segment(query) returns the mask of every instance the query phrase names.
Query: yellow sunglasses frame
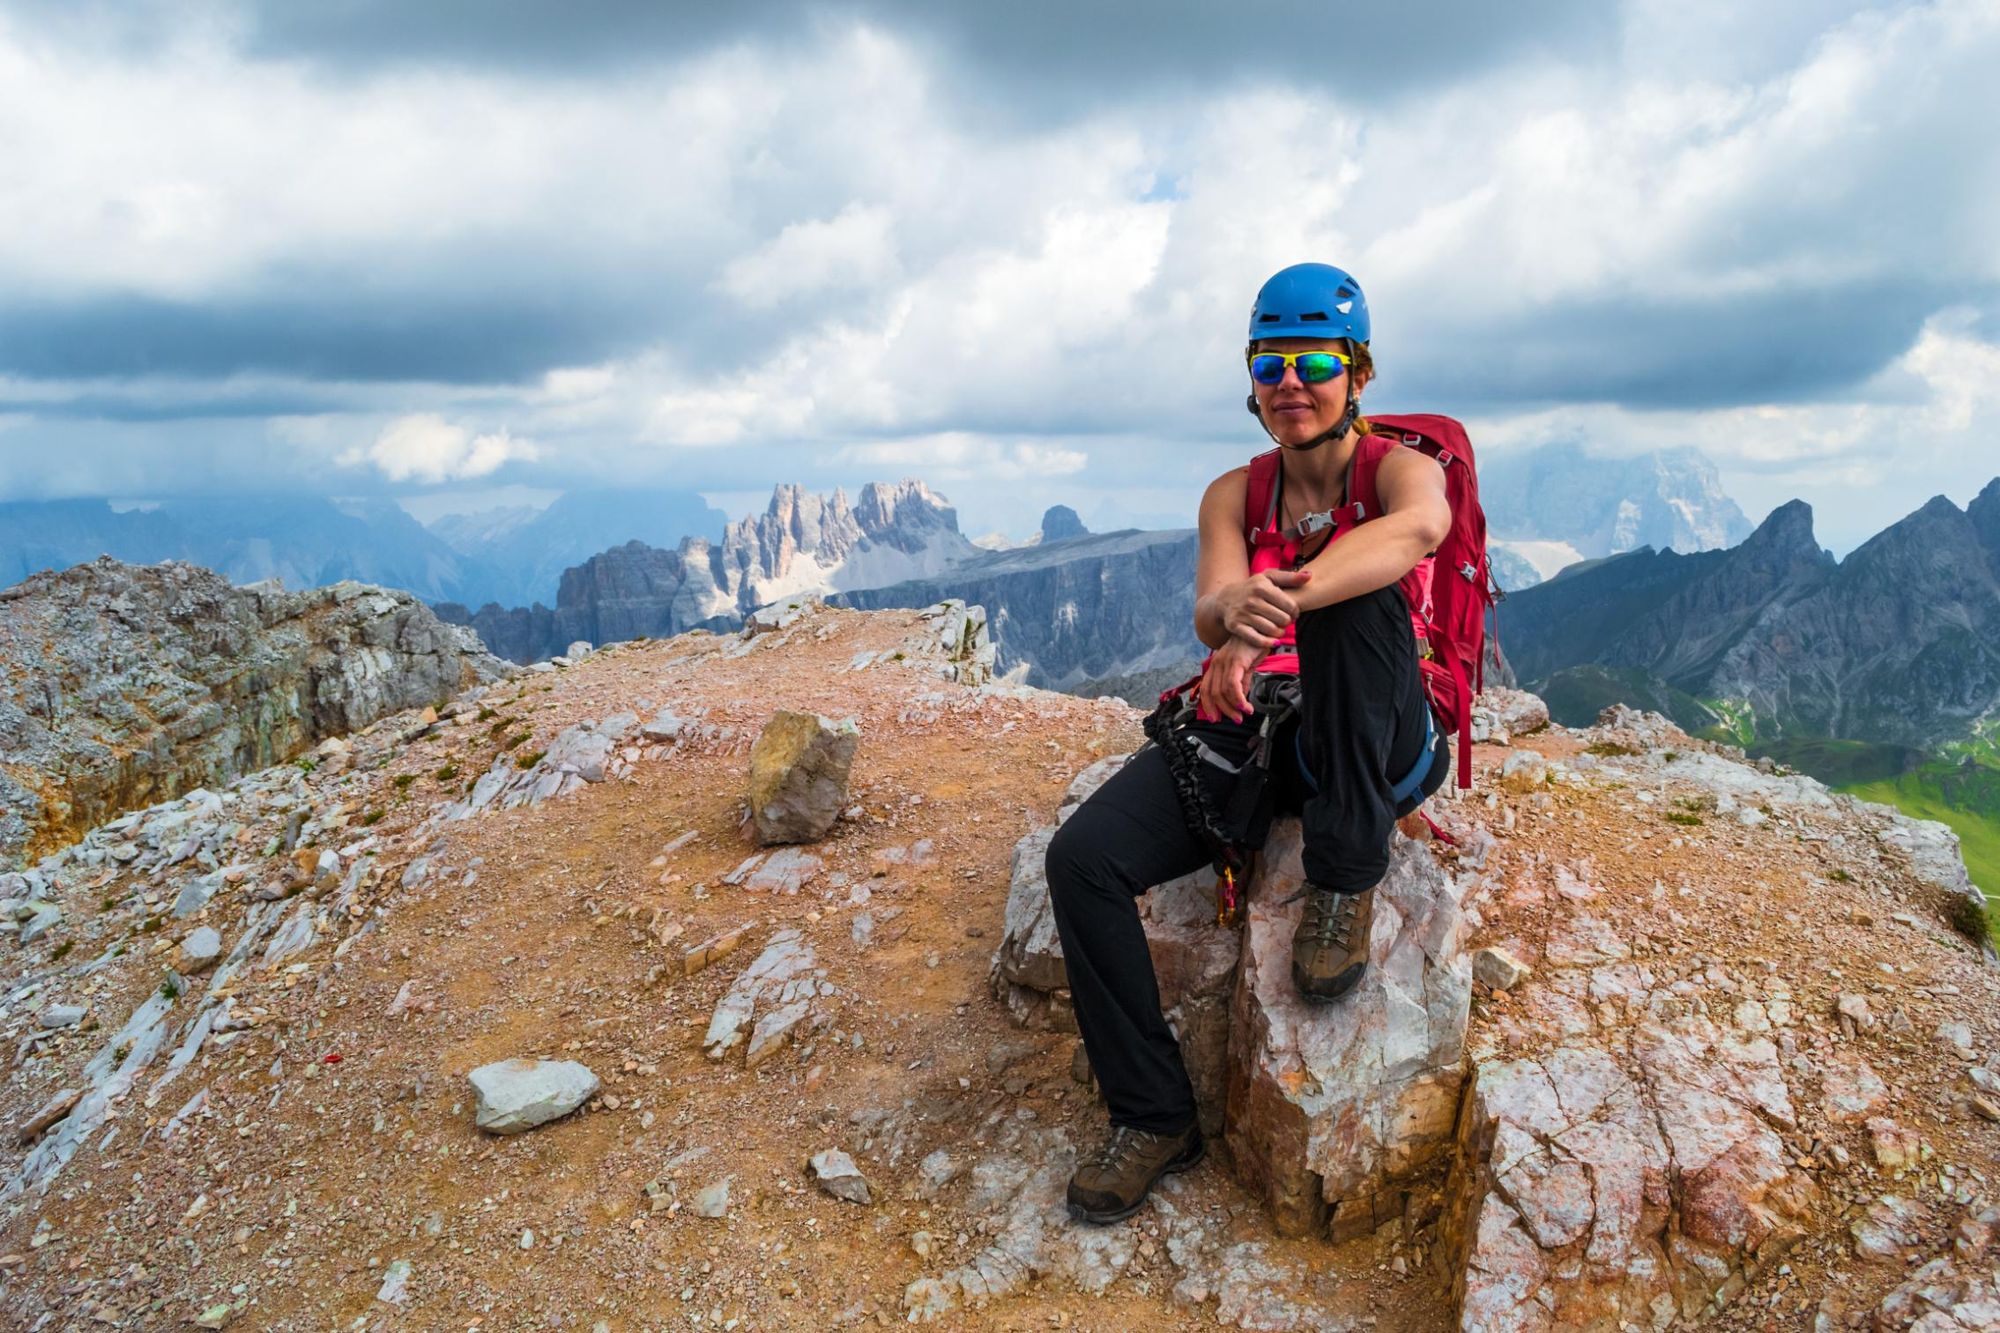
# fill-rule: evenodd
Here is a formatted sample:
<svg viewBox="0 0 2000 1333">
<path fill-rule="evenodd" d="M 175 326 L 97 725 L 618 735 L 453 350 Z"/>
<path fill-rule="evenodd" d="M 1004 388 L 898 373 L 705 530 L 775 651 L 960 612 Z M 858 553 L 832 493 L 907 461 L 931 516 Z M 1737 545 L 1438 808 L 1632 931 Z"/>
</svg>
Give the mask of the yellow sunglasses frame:
<svg viewBox="0 0 2000 1333">
<path fill-rule="evenodd" d="M 1283 363 L 1279 378 L 1281 383 L 1284 370 L 1291 370 L 1297 373 L 1297 362 L 1300 357 L 1311 355 L 1324 355 L 1332 357 L 1341 364 L 1341 376 L 1350 373 L 1353 366 L 1352 354 L 1329 348 L 1317 348 L 1288 353 L 1245 349 L 1247 373 L 1256 357 L 1271 356 L 1280 358 Z M 1300 383 L 1329 383 L 1340 376 L 1332 376 L 1320 381 L 1306 381 L 1303 375 L 1299 375 Z M 1253 373 L 1251 377 L 1254 383 L 1264 384 Z M 1265 387 L 1274 387 L 1266 383 Z"/>
</svg>

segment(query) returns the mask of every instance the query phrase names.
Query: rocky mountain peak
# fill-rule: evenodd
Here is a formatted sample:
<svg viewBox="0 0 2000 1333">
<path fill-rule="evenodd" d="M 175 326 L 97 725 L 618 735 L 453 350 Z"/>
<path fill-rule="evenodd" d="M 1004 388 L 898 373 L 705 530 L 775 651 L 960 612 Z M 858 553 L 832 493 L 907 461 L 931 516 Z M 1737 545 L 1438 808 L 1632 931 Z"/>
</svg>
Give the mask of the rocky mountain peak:
<svg viewBox="0 0 2000 1333">
<path fill-rule="evenodd" d="M 1967 507 L 1966 514 L 1993 564 L 1996 576 L 2000 578 L 2000 478 L 1996 478 L 1987 484 Z"/>
<path fill-rule="evenodd" d="M 1041 543 L 1046 544 L 1074 537 L 1088 535 L 1088 530 L 1075 510 L 1065 505 L 1055 505 L 1047 509 L 1041 521 L 1040 533 Z"/>
<path fill-rule="evenodd" d="M 943 497 L 936 495 L 920 479 L 906 479 L 898 484 L 870 483 L 863 488 L 855 516 L 863 532 L 872 539 L 905 551 L 916 551 L 935 534 L 959 535 L 956 512 Z"/>
</svg>

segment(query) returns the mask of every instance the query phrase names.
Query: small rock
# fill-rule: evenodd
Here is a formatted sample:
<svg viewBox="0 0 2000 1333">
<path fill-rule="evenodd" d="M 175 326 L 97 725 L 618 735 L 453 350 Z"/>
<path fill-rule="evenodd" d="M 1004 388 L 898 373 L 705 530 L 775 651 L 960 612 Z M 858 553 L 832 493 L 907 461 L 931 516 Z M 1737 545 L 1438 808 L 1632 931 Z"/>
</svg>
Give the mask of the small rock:
<svg viewBox="0 0 2000 1333">
<path fill-rule="evenodd" d="M 831 1196 L 861 1205 L 872 1203 L 872 1194 L 866 1181 L 849 1155 L 837 1149 L 829 1149 L 813 1156 L 808 1162 L 820 1189 Z"/>
<path fill-rule="evenodd" d="M 1885 1195 L 1867 1206 L 1863 1216 L 1852 1223 L 1850 1228 L 1856 1251 L 1864 1256 L 1879 1257 L 1895 1257 L 1908 1247 L 1916 1244 L 1920 1237 L 1918 1211 L 1897 1195 Z"/>
<path fill-rule="evenodd" d="M 697 1192 L 693 1199 L 692 1209 L 697 1216 L 708 1218 L 721 1218 L 727 1215 L 730 1202 L 731 1177 L 725 1177 Z"/>
<path fill-rule="evenodd" d="M 377 1301 L 395 1305 L 404 1305 L 408 1298 L 407 1286 L 411 1273 L 411 1263 L 407 1260 L 399 1259 L 391 1263 L 385 1271 L 384 1277 L 376 1295 Z"/>
<path fill-rule="evenodd" d="M 1972 1110 L 1986 1121 L 2000 1122 L 2000 1103 L 1983 1095 L 1974 1093 L 1970 1096 L 1969 1103 Z"/>
<path fill-rule="evenodd" d="M 494 1134 L 515 1134 L 569 1114 L 594 1095 L 600 1086 L 598 1077 L 584 1065 L 570 1061 L 550 1061 L 519 1058 L 485 1065 L 472 1071 L 469 1076 L 477 1095 L 476 1125 Z"/>
<path fill-rule="evenodd" d="M 234 1308 L 225 1302 L 213 1305 L 202 1311 L 193 1321 L 196 1327 L 209 1330 L 217 1330 L 227 1328 L 234 1319 Z"/>
<path fill-rule="evenodd" d="M 563 655 L 573 663 L 589 656 L 595 650 L 593 645 L 590 641 L 579 640 L 571 643 L 566 649 Z"/>
<path fill-rule="evenodd" d="M 50 1030 L 72 1027 L 81 1023 L 88 1013 L 87 1006 L 71 1004 L 50 1004 L 43 1009 L 38 1017 L 42 1028 Z"/>
<path fill-rule="evenodd" d="M 1875 1020 L 1864 995 L 1850 993 L 1840 995 L 1836 1001 L 1836 1013 L 1853 1032 L 1866 1032 L 1874 1026 Z"/>
<path fill-rule="evenodd" d="M 642 728 L 642 734 L 646 739 L 665 742 L 677 740 L 681 735 L 686 723 L 669 709 L 662 708 Z"/>
<path fill-rule="evenodd" d="M 17 1132 L 17 1142 L 22 1145 L 31 1143 L 50 1127 L 69 1114 L 80 1101 L 82 1096 L 81 1089 L 65 1088 L 56 1093 L 22 1124 Z"/>
<path fill-rule="evenodd" d="M 1973 1040 L 1971 1030 L 1968 1024 L 1962 1021 L 1947 1021 L 1939 1024 L 1932 1035 L 1950 1044 L 1960 1056 L 1973 1054 Z"/>
<path fill-rule="evenodd" d="M 1516 985 L 1529 974 L 1530 969 L 1503 949 L 1489 947 L 1478 949 L 1473 958 L 1473 978 L 1494 990 L 1505 991 Z"/>
<path fill-rule="evenodd" d="M 219 961 L 223 952 L 221 935 L 213 926 L 201 926 L 180 942 L 175 959 L 175 969 L 184 975 L 193 976 L 206 971 Z"/>
<path fill-rule="evenodd" d="M 1920 1139 L 1915 1133 L 1900 1126 L 1886 1117 L 1873 1117 L 1866 1122 L 1877 1164 L 1886 1170 L 1899 1171 L 1918 1164 L 1922 1157 L 1927 1155 Z"/>
<path fill-rule="evenodd" d="M 38 903 L 32 902 L 28 905 L 32 913 L 21 927 L 18 938 L 22 945 L 33 943 L 62 921 L 62 911 L 53 904 L 44 902 Z"/>
</svg>

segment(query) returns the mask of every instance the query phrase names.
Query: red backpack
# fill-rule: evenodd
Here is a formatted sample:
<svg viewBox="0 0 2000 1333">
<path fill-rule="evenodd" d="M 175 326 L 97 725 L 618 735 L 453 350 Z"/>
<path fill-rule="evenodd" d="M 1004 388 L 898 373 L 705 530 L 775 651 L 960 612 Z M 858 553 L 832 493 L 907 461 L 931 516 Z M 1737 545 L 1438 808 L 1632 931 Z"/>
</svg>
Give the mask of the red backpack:
<svg viewBox="0 0 2000 1333">
<path fill-rule="evenodd" d="M 1497 599 L 1486 548 L 1486 521 L 1480 503 L 1473 450 L 1462 424 L 1448 416 L 1421 414 L 1368 417 L 1372 433 L 1359 437 L 1349 477 L 1347 505 L 1332 512 L 1334 538 L 1383 512 L 1374 484 L 1381 461 L 1394 447 L 1413 447 L 1437 460 L 1444 470 L 1452 521 L 1444 541 L 1401 580 L 1418 642 L 1424 689 L 1439 723 L 1458 736 L 1458 785 L 1471 786 L 1471 710 L 1474 696 L 1483 685 L 1486 616 Z M 1245 532 L 1251 547 L 1251 572 L 1288 566 L 1297 556 L 1297 545 L 1273 530 L 1280 451 L 1274 449 L 1252 460 L 1246 493 Z M 1278 645 L 1257 667 L 1260 672 L 1297 674 L 1298 662 L 1289 625 Z"/>
</svg>

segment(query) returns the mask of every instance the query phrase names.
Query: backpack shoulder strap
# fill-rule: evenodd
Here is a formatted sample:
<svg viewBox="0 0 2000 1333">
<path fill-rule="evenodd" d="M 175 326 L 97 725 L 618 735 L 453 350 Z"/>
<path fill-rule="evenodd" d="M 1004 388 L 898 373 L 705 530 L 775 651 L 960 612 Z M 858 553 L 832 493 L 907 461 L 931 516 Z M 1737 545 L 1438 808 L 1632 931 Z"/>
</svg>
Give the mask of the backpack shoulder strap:
<svg viewBox="0 0 2000 1333">
<path fill-rule="evenodd" d="M 1382 511 L 1376 484 L 1380 464 L 1391 452 L 1402 444 L 1398 436 L 1377 432 L 1359 437 L 1351 466 L 1351 479 L 1347 499 L 1350 504 L 1362 505 L 1362 520 L 1378 518 Z"/>
<path fill-rule="evenodd" d="M 1252 540 L 1255 533 L 1272 523 L 1272 507 L 1280 464 L 1280 450 L 1274 449 L 1254 457 L 1250 463 L 1246 493 L 1243 529 L 1247 540 Z"/>
</svg>

